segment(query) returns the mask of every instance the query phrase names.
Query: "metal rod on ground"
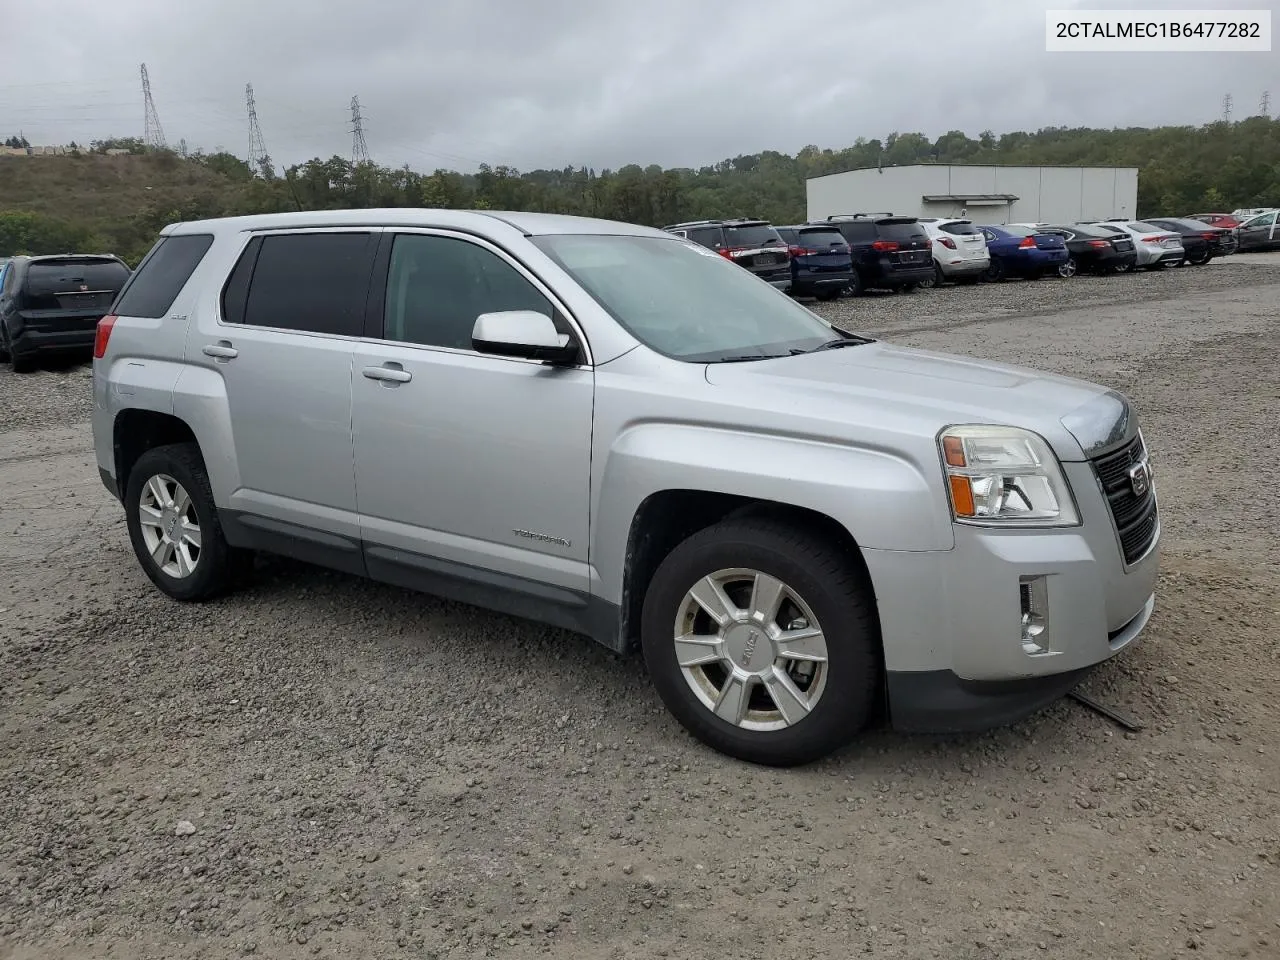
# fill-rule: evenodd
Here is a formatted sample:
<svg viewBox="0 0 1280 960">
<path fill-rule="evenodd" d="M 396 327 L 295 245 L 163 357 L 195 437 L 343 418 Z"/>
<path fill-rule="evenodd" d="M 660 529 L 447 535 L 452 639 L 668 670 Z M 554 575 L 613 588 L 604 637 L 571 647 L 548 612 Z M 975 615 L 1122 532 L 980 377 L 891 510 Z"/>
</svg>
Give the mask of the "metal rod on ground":
<svg viewBox="0 0 1280 960">
<path fill-rule="evenodd" d="M 1124 715 L 1078 691 L 1072 689 L 1067 696 L 1099 714 L 1110 719 L 1114 722 L 1128 731 L 1135 732 L 1143 730 L 1143 724 Z"/>
</svg>

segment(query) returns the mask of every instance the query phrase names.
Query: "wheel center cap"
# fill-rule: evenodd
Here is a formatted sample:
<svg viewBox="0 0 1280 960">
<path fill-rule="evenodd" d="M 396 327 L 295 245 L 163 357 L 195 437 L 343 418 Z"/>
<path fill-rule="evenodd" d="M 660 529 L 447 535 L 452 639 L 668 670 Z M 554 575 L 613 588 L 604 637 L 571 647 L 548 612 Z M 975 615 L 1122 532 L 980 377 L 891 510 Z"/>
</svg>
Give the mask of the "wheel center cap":
<svg viewBox="0 0 1280 960">
<path fill-rule="evenodd" d="M 171 541 L 175 539 L 175 532 L 177 528 L 179 520 L 177 514 L 166 511 L 165 515 L 162 521 L 162 527 L 165 537 Z"/>
<path fill-rule="evenodd" d="M 734 665 L 747 672 L 760 672 L 768 663 L 772 662 L 772 645 L 763 630 L 752 624 L 736 624 L 728 629 L 725 638 L 725 648 L 728 658 Z"/>
</svg>

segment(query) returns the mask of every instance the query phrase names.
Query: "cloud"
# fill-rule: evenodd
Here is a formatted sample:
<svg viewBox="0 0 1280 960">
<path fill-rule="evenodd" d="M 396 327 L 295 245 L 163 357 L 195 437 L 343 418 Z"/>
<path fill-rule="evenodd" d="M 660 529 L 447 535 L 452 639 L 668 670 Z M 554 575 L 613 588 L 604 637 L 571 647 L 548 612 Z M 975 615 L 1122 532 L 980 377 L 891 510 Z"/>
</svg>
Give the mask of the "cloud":
<svg viewBox="0 0 1280 960">
<path fill-rule="evenodd" d="M 38 144 L 142 133 L 138 64 L 147 62 L 160 118 L 169 141 L 244 154 L 248 146 L 243 87 L 252 81 L 266 144 L 277 163 L 351 153 L 349 101 L 359 95 L 371 155 L 382 164 L 473 169 L 480 161 L 517 167 L 699 165 L 768 148 L 793 153 L 807 143 L 836 147 L 898 131 L 1005 131 L 1053 126 L 1114 126 L 1203 123 L 1217 118 L 1224 93 L 1234 93 L 1236 118 L 1254 113 L 1275 64 L 1274 54 L 1049 54 L 1044 51 L 1044 9 L 1106 5 L 1042 0 L 922 0 L 893 4 L 832 0 L 804 5 L 773 0 L 735 0 L 730 4 L 668 0 L 589 2 L 585 0 L 374 0 L 342 5 L 280 0 L 227 0 L 203 4 L 154 0 L 60 0 L 55 4 L 19 4 L 3 21 L 6 54 L 0 74 L 0 121 Z M 1125 7 L 1172 5 L 1136 0 Z"/>
</svg>

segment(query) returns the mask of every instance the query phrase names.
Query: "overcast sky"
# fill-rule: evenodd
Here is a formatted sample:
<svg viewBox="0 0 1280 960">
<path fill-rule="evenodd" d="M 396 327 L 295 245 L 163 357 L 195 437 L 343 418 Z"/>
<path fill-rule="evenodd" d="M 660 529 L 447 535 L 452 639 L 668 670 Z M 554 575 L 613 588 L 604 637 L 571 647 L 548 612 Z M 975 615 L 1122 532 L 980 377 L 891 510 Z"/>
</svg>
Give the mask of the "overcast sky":
<svg viewBox="0 0 1280 960">
<path fill-rule="evenodd" d="M 696 166 L 767 148 L 792 153 L 807 144 L 837 148 L 895 131 L 995 133 L 1051 126 L 1113 126 L 1205 123 L 1221 116 L 1223 94 L 1233 94 L 1235 119 L 1258 113 L 1262 91 L 1272 85 L 1272 116 L 1280 112 L 1280 54 L 1049 54 L 1044 51 L 1046 8 L 1255 8 L 1276 10 L 1280 0 L 1126 0 L 817 0 L 343 0 L 7 0 L 0 22 L 0 139 L 20 131 L 36 145 L 143 134 L 139 63 L 147 63 L 160 120 L 169 143 L 247 154 L 245 83 L 252 82 L 267 149 L 278 164 L 351 153 L 350 99 L 360 96 L 370 157 L 383 164 L 474 170 L 480 161 L 520 168 L 646 164 Z"/>
</svg>

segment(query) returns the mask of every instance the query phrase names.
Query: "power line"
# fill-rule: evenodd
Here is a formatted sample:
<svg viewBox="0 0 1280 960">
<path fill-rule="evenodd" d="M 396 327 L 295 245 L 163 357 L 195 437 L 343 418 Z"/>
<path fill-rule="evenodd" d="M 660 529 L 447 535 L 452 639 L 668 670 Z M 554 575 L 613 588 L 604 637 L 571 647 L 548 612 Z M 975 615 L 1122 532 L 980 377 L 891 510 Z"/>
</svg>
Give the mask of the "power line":
<svg viewBox="0 0 1280 960">
<path fill-rule="evenodd" d="M 248 115 L 249 135 L 249 140 L 247 162 L 251 171 L 256 173 L 265 163 L 269 164 L 269 159 L 260 127 L 256 109 L 256 105 L 252 86 L 250 82 L 246 87 L 246 103 Z"/>
<path fill-rule="evenodd" d="M 364 133 L 363 123 L 358 96 L 353 96 L 351 100 L 351 127 L 353 136 L 352 157 L 353 164 L 369 162 L 369 156 Z"/>
<path fill-rule="evenodd" d="M 1224 124 L 1229 124 L 1231 121 L 1231 116 L 1233 101 L 1232 95 L 1228 92 L 1224 97 L 1222 103 L 1223 112 L 1222 119 Z"/>
<path fill-rule="evenodd" d="M 165 150 L 167 145 L 154 102 L 146 66 L 144 62 L 141 66 L 141 78 L 144 101 L 144 144 L 149 148 Z"/>
</svg>

